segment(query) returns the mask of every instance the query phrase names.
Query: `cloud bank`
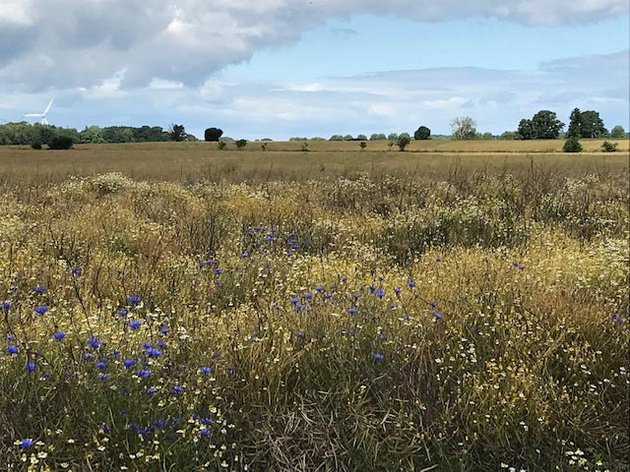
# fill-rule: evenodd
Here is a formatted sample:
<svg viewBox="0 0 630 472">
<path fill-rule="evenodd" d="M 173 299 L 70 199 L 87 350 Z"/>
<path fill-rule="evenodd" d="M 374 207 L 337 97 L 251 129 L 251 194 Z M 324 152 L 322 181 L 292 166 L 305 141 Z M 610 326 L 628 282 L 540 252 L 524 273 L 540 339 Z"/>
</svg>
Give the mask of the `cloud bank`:
<svg viewBox="0 0 630 472">
<path fill-rule="evenodd" d="M 294 42 L 303 32 L 318 26 L 329 19 L 361 14 L 391 15 L 423 21 L 438 21 L 469 17 L 492 17 L 532 25 L 555 25 L 576 22 L 591 22 L 629 12 L 627 0 L 440 0 L 396 0 L 385 2 L 378 0 L 220 0 L 85 0 L 0 0 L 0 86 L 23 92 L 35 92 L 52 88 L 96 87 L 118 73 L 120 90 L 150 85 L 179 84 L 198 87 L 213 73 L 228 65 L 248 59 L 257 51 L 272 46 Z"/>
</svg>

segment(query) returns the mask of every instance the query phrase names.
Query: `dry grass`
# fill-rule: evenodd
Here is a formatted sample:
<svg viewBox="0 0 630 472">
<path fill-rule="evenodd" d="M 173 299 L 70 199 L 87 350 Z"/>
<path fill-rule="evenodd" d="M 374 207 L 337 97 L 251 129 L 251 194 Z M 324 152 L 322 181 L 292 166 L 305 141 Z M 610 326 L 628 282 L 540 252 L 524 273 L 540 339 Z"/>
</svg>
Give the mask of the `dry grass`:
<svg viewBox="0 0 630 472">
<path fill-rule="evenodd" d="M 310 152 L 299 152 L 300 143 L 269 143 L 267 151 L 259 150 L 260 143 L 250 143 L 245 150 L 240 151 L 230 148 L 219 152 L 214 143 L 177 143 L 98 145 L 80 145 L 69 151 L 34 151 L 27 147 L 0 147 L 0 179 L 19 179 L 25 182 L 59 182 L 71 175 L 86 176 L 118 171 L 139 180 L 166 180 L 183 182 L 204 180 L 248 181 L 285 180 L 300 181 L 310 179 L 334 178 L 364 172 L 376 177 L 388 174 L 410 175 L 427 180 L 444 179 L 454 172 L 527 173 L 532 165 L 565 175 L 605 172 L 626 173 L 628 169 L 628 152 L 608 153 L 584 153 L 577 155 L 541 152 L 549 146 L 561 147 L 562 143 L 557 141 L 487 141 L 414 143 L 411 148 L 425 146 L 426 152 L 405 152 L 374 150 L 387 145 L 379 142 L 370 142 L 367 151 L 361 151 L 357 143 L 340 142 L 309 142 Z M 431 152 L 432 148 L 439 148 L 441 152 Z"/>
</svg>

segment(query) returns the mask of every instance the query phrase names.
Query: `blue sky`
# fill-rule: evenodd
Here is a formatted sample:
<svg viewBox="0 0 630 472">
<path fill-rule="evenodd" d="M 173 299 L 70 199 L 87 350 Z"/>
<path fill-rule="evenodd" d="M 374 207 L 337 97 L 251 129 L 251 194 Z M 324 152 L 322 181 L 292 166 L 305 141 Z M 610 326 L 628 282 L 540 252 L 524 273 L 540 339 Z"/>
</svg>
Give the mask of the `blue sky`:
<svg viewBox="0 0 630 472">
<path fill-rule="evenodd" d="M 57 98 L 48 118 L 52 124 L 82 128 L 90 124 L 167 125 L 178 122 L 200 137 L 207 126 L 221 126 L 229 136 L 253 139 L 265 137 L 318 136 L 413 130 L 423 123 L 437 133 L 448 133 L 451 118 L 468 114 L 477 121 L 479 130 L 496 133 L 517 128 L 518 121 L 542 109 L 555 110 L 564 122 L 573 107 L 599 110 L 609 128 L 619 123 L 628 129 L 629 47 L 630 26 L 627 0 L 482 0 L 473 3 L 462 0 L 395 0 L 385 3 L 374 0 L 348 0 L 341 4 L 330 0 L 182 0 L 175 3 L 165 0 L 37 0 L 37 9 L 33 0 L 0 0 L 0 119 L 16 121 L 25 113 L 42 111 L 51 97 Z"/>
</svg>

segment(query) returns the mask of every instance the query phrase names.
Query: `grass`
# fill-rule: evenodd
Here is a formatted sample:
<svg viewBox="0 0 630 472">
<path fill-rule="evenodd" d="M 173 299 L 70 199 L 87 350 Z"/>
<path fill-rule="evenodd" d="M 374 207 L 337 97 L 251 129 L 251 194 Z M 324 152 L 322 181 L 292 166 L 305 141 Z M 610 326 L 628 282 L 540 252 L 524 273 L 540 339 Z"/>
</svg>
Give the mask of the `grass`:
<svg viewBox="0 0 630 472">
<path fill-rule="evenodd" d="M 629 402 L 629 209 L 627 153 L 568 156 L 555 154 L 509 155 L 358 152 L 213 151 L 202 145 L 95 146 L 64 153 L 0 149 L 0 289 L 6 301 L 1 307 L 0 407 L 0 469 L 5 470 L 389 470 L 461 471 L 478 470 L 630 471 Z"/>
</svg>

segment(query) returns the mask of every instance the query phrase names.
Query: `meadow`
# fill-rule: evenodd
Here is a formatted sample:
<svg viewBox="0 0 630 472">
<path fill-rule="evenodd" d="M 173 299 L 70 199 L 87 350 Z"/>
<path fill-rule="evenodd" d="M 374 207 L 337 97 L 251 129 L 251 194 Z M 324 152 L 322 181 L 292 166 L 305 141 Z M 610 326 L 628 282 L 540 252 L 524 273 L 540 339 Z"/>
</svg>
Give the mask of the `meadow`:
<svg viewBox="0 0 630 472">
<path fill-rule="evenodd" d="M 560 154 L 561 143 L 467 143 L 416 143 L 405 153 L 369 147 L 363 152 L 357 143 L 309 143 L 309 152 L 301 151 L 302 143 L 250 143 L 245 150 L 220 150 L 208 143 L 80 146 L 70 151 L 38 151 L 17 147 L 0 148 L 0 470 L 277 471 L 492 471 L 628 471 L 630 447 L 629 203 L 627 141 L 619 153 L 597 153 L 598 143 L 585 141 L 586 154 Z"/>
</svg>

